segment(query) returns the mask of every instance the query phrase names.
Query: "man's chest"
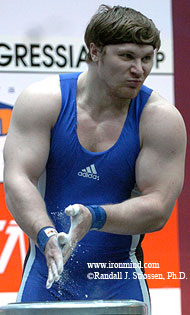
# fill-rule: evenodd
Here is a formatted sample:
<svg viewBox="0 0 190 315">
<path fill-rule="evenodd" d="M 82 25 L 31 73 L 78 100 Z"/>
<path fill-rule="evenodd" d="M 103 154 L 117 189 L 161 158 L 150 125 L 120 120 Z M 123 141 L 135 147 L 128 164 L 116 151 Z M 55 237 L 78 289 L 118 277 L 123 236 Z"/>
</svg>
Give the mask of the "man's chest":
<svg viewBox="0 0 190 315">
<path fill-rule="evenodd" d="M 107 117 L 95 120 L 87 113 L 79 113 L 77 119 L 77 135 L 80 143 L 83 147 L 89 151 L 96 152 L 102 152 L 112 147 L 116 142 L 120 136 L 125 120 L 125 116 L 115 117 Z"/>
</svg>

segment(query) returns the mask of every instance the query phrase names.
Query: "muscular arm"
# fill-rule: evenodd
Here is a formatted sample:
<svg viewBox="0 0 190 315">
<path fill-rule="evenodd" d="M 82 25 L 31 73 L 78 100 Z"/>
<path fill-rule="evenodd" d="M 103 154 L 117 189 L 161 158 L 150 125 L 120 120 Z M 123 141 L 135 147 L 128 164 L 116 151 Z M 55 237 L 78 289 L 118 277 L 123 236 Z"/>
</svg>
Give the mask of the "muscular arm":
<svg viewBox="0 0 190 315">
<path fill-rule="evenodd" d="M 50 134 L 51 128 L 55 122 L 58 114 L 59 100 L 55 91 L 54 93 L 49 92 L 52 88 L 52 79 L 44 82 L 34 84 L 25 90 L 19 97 L 15 105 L 13 112 L 8 135 L 5 145 L 4 152 L 5 167 L 4 172 L 4 181 L 7 206 L 18 224 L 29 237 L 36 241 L 37 234 L 42 227 L 52 224 L 46 212 L 45 205 L 43 200 L 37 189 L 38 180 L 44 169 L 47 161 L 50 143 Z"/>
<path fill-rule="evenodd" d="M 107 220 L 102 231 L 115 233 L 128 234 L 140 234 L 152 232 L 161 229 L 165 224 L 169 218 L 177 198 L 181 191 L 183 184 L 186 141 L 186 134 L 183 120 L 177 109 L 166 102 L 156 95 L 151 96 L 151 102 L 144 111 L 141 120 L 140 127 L 140 131 L 142 138 L 142 147 L 136 163 L 136 182 L 141 192 L 141 196 L 126 201 L 120 204 L 115 205 L 103 206 L 107 213 Z"/>
<path fill-rule="evenodd" d="M 50 136 L 51 130 L 55 123 L 59 114 L 61 103 L 61 98 L 58 78 L 53 77 L 32 85 L 23 92 L 18 99 L 14 107 L 12 117 L 8 134 L 4 149 L 4 158 L 5 162 L 4 175 L 4 183 L 7 205 L 17 223 L 26 234 L 36 243 L 37 235 L 40 230 L 47 226 L 54 226 L 47 213 L 44 201 L 37 188 L 38 181 L 45 168 L 48 157 L 50 145 Z M 61 249 L 58 243 L 57 235 L 53 235 L 46 244 L 44 252 L 48 268 L 47 288 L 50 288 L 53 282 L 59 279 L 59 277 L 63 270 L 64 261 Z"/>
<path fill-rule="evenodd" d="M 159 96 L 154 93 L 151 97 L 149 102 L 143 112 L 140 124 L 140 133 L 142 146 L 136 162 L 136 183 L 142 195 L 125 201 L 119 204 L 109 205 L 101 205 L 105 210 L 107 215 L 107 219 L 101 231 L 120 234 L 142 234 L 160 230 L 165 224 L 170 216 L 176 201 L 181 191 L 183 185 L 186 142 L 186 133 L 183 120 L 177 109 Z M 74 241 L 79 240 L 83 237 L 85 229 L 87 233 L 86 225 L 76 225 L 77 221 L 77 216 L 71 219 L 76 221 L 75 228 L 71 229 L 71 239 Z M 80 205 L 81 210 L 89 212 L 84 206 Z"/>
</svg>

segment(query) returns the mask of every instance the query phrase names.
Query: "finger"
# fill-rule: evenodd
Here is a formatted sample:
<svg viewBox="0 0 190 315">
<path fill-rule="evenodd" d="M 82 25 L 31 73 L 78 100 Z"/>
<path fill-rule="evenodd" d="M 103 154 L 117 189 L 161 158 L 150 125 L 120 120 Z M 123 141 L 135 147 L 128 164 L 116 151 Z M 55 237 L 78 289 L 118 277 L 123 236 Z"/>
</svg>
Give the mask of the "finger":
<svg viewBox="0 0 190 315">
<path fill-rule="evenodd" d="M 48 274 L 48 278 L 46 283 L 46 287 L 47 289 L 51 288 L 51 287 L 54 282 L 54 281 L 58 281 L 60 279 L 60 275 L 58 274 L 58 270 L 56 265 L 54 261 L 52 261 L 50 267 L 49 265 Z"/>
<path fill-rule="evenodd" d="M 72 254 L 73 252 L 73 248 L 69 247 L 63 258 L 64 262 L 65 265 L 66 263 Z"/>
<path fill-rule="evenodd" d="M 62 246 L 66 244 L 68 240 L 68 235 L 66 233 L 62 232 L 61 232 L 57 235 L 57 239 L 60 246 L 61 245 Z"/>
<path fill-rule="evenodd" d="M 62 250 L 63 260 L 64 264 L 65 266 L 65 264 L 72 254 L 76 246 L 77 242 L 73 243 L 71 243 L 71 241 L 67 243 Z"/>
<path fill-rule="evenodd" d="M 54 281 L 53 274 L 51 268 L 51 266 L 49 266 L 48 271 L 48 278 L 46 283 L 46 287 L 47 289 L 51 288 L 52 285 Z"/>
<path fill-rule="evenodd" d="M 70 246 L 70 242 L 67 242 L 63 248 L 62 249 L 62 256 L 64 257 L 70 249 L 71 250 L 75 249 Z"/>
<path fill-rule="evenodd" d="M 75 204 L 73 205 L 69 205 L 65 210 L 66 214 L 70 216 L 75 216 L 79 213 L 80 209 L 80 208 L 79 204 Z"/>
<path fill-rule="evenodd" d="M 56 263 L 55 263 L 53 260 L 51 264 L 51 268 L 53 275 L 54 281 L 58 281 L 60 277 L 60 274 L 59 276 L 58 271 Z"/>
<path fill-rule="evenodd" d="M 55 264 L 54 268 L 53 266 L 52 269 L 53 273 L 56 278 L 58 273 L 58 277 L 59 276 L 62 274 L 63 270 L 63 259 L 62 255 L 61 244 L 59 243 L 58 236 L 60 234 L 57 234 L 55 239 L 54 242 L 55 243 L 58 250 L 58 252 L 54 256 L 53 260 L 54 259 L 53 265 Z M 65 239 L 67 238 L 67 234 L 63 233 L 60 233 L 65 235 L 65 237 L 63 238 L 62 236 L 61 240 L 63 244 L 63 239 Z M 55 279 L 55 281 L 59 281 L 57 280 Z M 56 266 L 56 270 L 55 268 Z"/>
<path fill-rule="evenodd" d="M 60 276 L 62 273 L 64 268 L 64 264 L 63 257 L 61 254 L 61 257 L 56 261 L 58 274 Z"/>
</svg>

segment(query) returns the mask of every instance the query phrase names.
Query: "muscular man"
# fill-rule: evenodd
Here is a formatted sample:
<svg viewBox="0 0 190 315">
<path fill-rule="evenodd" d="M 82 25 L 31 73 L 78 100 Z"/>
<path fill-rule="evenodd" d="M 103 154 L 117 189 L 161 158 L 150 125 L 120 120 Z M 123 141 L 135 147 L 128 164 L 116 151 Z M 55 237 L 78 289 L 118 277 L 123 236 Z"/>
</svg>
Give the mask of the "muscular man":
<svg viewBox="0 0 190 315">
<path fill-rule="evenodd" d="M 85 41 L 89 51 L 87 58 L 88 69 L 85 73 L 62 74 L 31 85 L 19 97 L 14 108 L 4 152 L 5 160 L 5 185 L 7 205 L 16 221 L 30 239 L 30 245 L 18 298 L 21 302 L 40 301 L 102 299 L 133 299 L 144 301 L 149 305 L 148 291 L 140 266 L 142 250 L 140 244 L 144 234 L 160 230 L 168 220 L 183 184 L 186 137 L 184 122 L 177 109 L 166 100 L 143 84 L 152 69 L 154 51 L 160 48 L 159 32 L 151 20 L 134 10 L 118 6 L 113 7 L 101 6 L 90 22 L 86 30 Z M 102 269 L 90 268 L 89 263 L 104 263 Z M 135 185 L 140 192 L 135 198 L 131 198 L 131 193 Z M 119 269 L 117 263 L 131 264 L 131 268 Z"/>
</svg>

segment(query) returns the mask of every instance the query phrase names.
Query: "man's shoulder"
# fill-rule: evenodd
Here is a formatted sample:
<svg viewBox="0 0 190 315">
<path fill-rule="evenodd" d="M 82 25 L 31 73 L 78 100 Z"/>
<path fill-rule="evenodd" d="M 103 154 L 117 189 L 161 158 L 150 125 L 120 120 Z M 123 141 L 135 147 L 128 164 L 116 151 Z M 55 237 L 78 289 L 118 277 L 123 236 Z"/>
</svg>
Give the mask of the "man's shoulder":
<svg viewBox="0 0 190 315">
<path fill-rule="evenodd" d="M 41 80 L 33 83 L 26 87 L 19 96 L 16 103 L 22 104 L 24 102 L 25 106 L 29 105 L 34 106 L 39 106 L 44 107 L 52 106 L 52 104 L 60 104 L 61 100 L 61 96 L 59 80 L 59 76 L 51 76 Z"/>
<path fill-rule="evenodd" d="M 14 111 L 20 115 L 23 113 L 27 113 L 32 117 L 40 118 L 38 119 L 44 118 L 48 121 L 49 120 L 51 124 L 54 124 L 59 114 L 61 106 L 61 95 L 59 81 L 59 76 L 51 76 L 39 81 L 35 82 L 30 85 L 24 89 L 17 99 L 16 103 L 14 107 Z"/>
<path fill-rule="evenodd" d="M 162 137 L 166 144 L 167 142 L 167 135 L 168 137 L 168 144 L 173 138 L 177 138 L 181 133 L 185 138 L 185 125 L 182 117 L 180 113 L 176 107 L 163 97 L 154 91 L 151 95 L 143 112 L 141 122 L 141 130 L 143 135 L 146 135 L 147 138 L 154 138 L 158 136 L 161 140 Z"/>
<path fill-rule="evenodd" d="M 168 116 L 173 115 L 180 115 L 179 111 L 178 110 L 175 106 L 175 105 L 170 102 L 162 96 L 156 92 L 154 91 L 153 90 L 149 98 L 149 99 L 145 108 L 145 114 L 156 115 L 164 115 Z"/>
<path fill-rule="evenodd" d="M 34 82 L 24 89 L 22 93 L 23 94 L 28 95 L 26 94 L 35 95 L 43 96 L 50 95 L 55 96 L 57 91 L 58 94 L 60 90 L 59 77 L 58 75 L 53 75 L 55 76 L 49 76 L 42 80 Z"/>
</svg>

